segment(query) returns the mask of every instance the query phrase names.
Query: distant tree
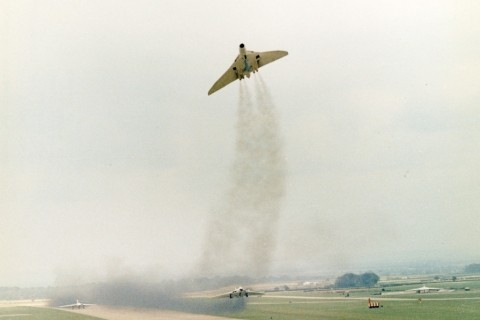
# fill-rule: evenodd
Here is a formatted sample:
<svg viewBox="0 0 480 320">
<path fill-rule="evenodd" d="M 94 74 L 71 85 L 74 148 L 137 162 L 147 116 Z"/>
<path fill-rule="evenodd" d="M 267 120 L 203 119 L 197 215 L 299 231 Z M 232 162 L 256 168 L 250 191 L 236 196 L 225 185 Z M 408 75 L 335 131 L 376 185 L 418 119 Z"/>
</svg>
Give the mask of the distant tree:
<svg viewBox="0 0 480 320">
<path fill-rule="evenodd" d="M 465 267 L 465 272 L 468 273 L 480 273 L 480 264 L 470 264 Z"/>
<path fill-rule="evenodd" d="M 352 273 L 347 273 L 337 278 L 335 282 L 335 286 L 341 288 L 355 287 L 360 286 L 360 282 L 361 282 L 360 276 Z"/>
<path fill-rule="evenodd" d="M 363 287 L 367 286 L 368 287 L 374 286 L 379 280 L 379 276 L 372 272 L 368 272 L 361 275 L 351 273 L 347 273 L 337 278 L 335 282 L 335 287 L 341 288 L 358 287 Z"/>
<path fill-rule="evenodd" d="M 363 274 L 359 277 L 361 277 L 362 285 L 365 286 L 370 287 L 375 285 L 379 280 L 379 276 L 372 272 L 368 272 Z"/>
<path fill-rule="evenodd" d="M 456 276 L 452 276 L 452 281 L 456 281 L 457 279 L 457 277 Z"/>
<path fill-rule="evenodd" d="M 434 280 L 439 280 L 440 278 L 438 275 L 436 276 L 434 276 Z"/>
</svg>

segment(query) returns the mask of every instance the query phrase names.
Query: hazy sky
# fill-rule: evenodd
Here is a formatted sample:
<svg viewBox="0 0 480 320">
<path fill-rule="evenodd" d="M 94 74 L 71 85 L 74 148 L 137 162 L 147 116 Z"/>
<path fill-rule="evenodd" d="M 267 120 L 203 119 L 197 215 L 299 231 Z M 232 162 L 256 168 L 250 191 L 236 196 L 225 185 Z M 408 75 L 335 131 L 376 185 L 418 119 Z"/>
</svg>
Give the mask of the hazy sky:
<svg viewBox="0 0 480 320">
<path fill-rule="evenodd" d="M 232 62 L 242 41 L 250 51 L 287 50 L 290 55 L 260 70 L 277 108 L 287 170 L 286 191 L 277 232 L 272 273 L 332 270 L 348 270 L 377 263 L 392 264 L 420 259 L 479 262 L 480 222 L 480 4 L 476 1 L 177 1 L 16 1 L 0 0 L 0 286 L 54 285 L 75 272 L 82 272 L 74 278 L 85 282 L 128 271 L 159 276 L 182 276 L 198 266 L 211 213 L 225 193 L 233 160 L 239 82 L 233 83 L 209 97 L 206 92 Z M 255 87 L 255 81 L 248 79 L 247 87 Z"/>
</svg>

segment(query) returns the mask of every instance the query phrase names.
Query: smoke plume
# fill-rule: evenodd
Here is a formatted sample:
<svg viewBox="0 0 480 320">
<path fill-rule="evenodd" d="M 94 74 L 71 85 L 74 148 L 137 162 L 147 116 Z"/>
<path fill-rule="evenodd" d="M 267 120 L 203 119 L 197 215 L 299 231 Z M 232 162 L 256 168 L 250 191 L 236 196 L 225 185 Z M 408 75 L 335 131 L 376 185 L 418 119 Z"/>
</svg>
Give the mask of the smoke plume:
<svg viewBox="0 0 480 320">
<path fill-rule="evenodd" d="M 197 280 L 189 279 L 185 279 L 181 281 L 171 281 L 153 282 L 146 280 L 142 280 L 136 277 L 134 279 L 127 277 L 122 279 L 113 279 L 106 282 L 66 287 L 56 287 L 51 297 L 51 306 L 57 306 L 71 304 L 77 299 L 84 303 L 93 303 L 103 305 L 142 308 L 154 308 L 181 311 L 190 313 L 209 314 L 217 315 L 240 311 L 245 307 L 245 303 L 244 299 L 224 299 L 202 298 L 188 298 L 184 296 L 185 292 L 206 288 Z"/>
<path fill-rule="evenodd" d="M 285 192 L 285 166 L 276 110 L 265 84 L 261 79 L 256 79 L 254 95 L 250 93 L 245 83 L 241 81 L 238 105 L 238 118 L 236 126 L 236 142 L 234 158 L 230 175 L 230 184 L 216 210 L 212 212 L 204 254 L 198 273 L 203 277 L 173 281 L 166 280 L 158 282 L 133 275 L 129 275 L 94 284 L 81 286 L 58 287 L 52 298 L 52 305 L 70 304 L 78 298 L 82 301 L 110 305 L 170 309 L 189 312 L 215 314 L 224 314 L 241 310 L 245 307 L 245 299 L 232 299 L 186 298 L 183 293 L 221 287 L 236 282 L 248 281 L 244 276 L 248 275 L 248 279 L 265 276 L 270 266 L 271 256 L 275 248 L 275 235 L 281 207 L 281 202 Z"/>
<path fill-rule="evenodd" d="M 234 159 L 231 172 L 230 186 L 218 208 L 214 210 L 208 232 L 201 270 L 204 275 L 250 275 L 256 277 L 265 276 L 270 266 L 271 256 L 275 248 L 276 229 L 282 201 L 285 191 L 285 163 L 276 110 L 265 83 L 257 75 L 255 86 L 255 100 L 244 82 L 240 82 L 240 90 L 238 106 L 238 118 L 236 126 L 236 143 Z"/>
</svg>

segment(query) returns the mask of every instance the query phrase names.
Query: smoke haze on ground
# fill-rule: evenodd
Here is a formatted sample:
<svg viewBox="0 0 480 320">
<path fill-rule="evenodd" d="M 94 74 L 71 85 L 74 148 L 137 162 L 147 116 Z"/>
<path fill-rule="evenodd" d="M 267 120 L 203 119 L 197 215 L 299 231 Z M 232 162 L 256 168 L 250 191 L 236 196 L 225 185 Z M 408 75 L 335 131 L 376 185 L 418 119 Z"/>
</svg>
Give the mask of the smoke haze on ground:
<svg viewBox="0 0 480 320">
<path fill-rule="evenodd" d="M 137 277 L 124 278 L 120 279 L 112 279 L 106 282 L 73 286 L 59 287 L 53 289 L 50 305 L 54 307 L 71 304 L 78 300 L 83 303 L 90 303 L 103 305 L 127 307 L 166 309 L 191 313 L 212 314 L 221 314 L 238 311 L 242 310 L 245 306 L 244 299 L 186 298 L 183 294 L 190 290 L 199 289 L 193 280 L 155 282 L 148 279 L 140 279 Z"/>
</svg>

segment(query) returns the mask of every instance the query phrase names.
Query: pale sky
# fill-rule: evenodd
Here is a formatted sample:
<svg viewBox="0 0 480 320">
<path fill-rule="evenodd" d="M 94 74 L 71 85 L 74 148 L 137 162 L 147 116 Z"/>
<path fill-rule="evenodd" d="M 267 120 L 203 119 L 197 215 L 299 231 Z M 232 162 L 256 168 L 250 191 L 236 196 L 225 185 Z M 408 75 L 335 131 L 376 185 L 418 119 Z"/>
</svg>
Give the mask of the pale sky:
<svg viewBox="0 0 480 320">
<path fill-rule="evenodd" d="M 422 260 L 479 262 L 480 222 L 480 5 L 477 1 L 205 1 L 1 1 L 0 13 L 0 286 L 54 285 L 76 272 L 78 281 L 92 281 L 123 272 L 182 277 L 198 265 L 210 215 L 225 193 L 233 159 L 239 82 L 235 82 L 209 97 L 206 92 L 234 60 L 241 42 L 254 51 L 287 50 L 290 55 L 260 70 L 277 108 L 287 170 L 286 189 L 277 232 L 271 274 L 340 270 Z M 246 79 L 248 88 L 256 85 L 252 79 Z"/>
</svg>

